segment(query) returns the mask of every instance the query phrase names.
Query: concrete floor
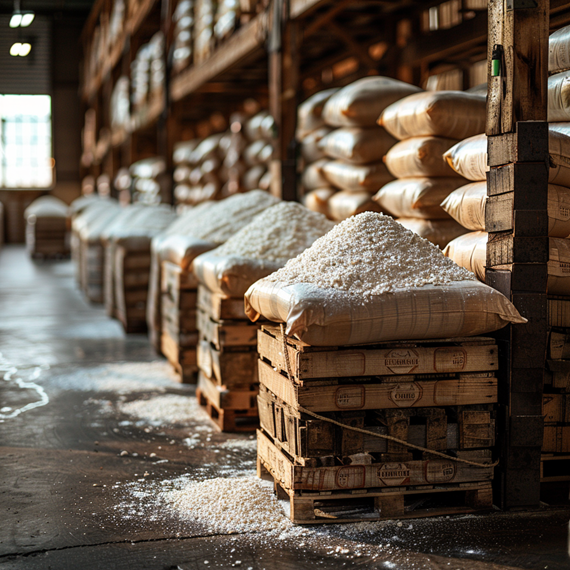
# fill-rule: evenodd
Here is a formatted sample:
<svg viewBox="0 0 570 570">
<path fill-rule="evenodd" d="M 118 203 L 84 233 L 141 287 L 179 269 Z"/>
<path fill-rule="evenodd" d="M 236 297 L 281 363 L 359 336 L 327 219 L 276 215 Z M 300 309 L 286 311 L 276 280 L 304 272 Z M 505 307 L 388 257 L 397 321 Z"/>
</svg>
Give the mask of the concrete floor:
<svg viewBox="0 0 570 570">
<path fill-rule="evenodd" d="M 143 335 L 125 336 L 118 323 L 107 318 L 102 308 L 86 303 L 75 286 L 71 262 L 30 262 L 21 246 L 6 246 L 0 253 L 0 492 L 0 569 L 156 569 L 241 568 L 254 570 L 315 568 L 480 569 L 516 568 L 569 569 L 568 536 L 569 509 L 548 507 L 532 513 L 499 513 L 406 521 L 398 526 L 397 520 L 363 525 L 312 527 L 301 535 L 297 529 L 281 534 L 266 531 L 242 533 L 216 532 L 175 513 L 155 499 L 161 481 L 206 480 L 217 477 L 252 475 L 255 463 L 255 445 L 248 435 L 223 435 L 212 430 L 202 414 L 181 423 L 136 419 L 124 413 L 129 402 L 150 398 L 183 396 L 195 407 L 192 387 L 177 385 L 165 362 L 155 356 Z"/>
</svg>

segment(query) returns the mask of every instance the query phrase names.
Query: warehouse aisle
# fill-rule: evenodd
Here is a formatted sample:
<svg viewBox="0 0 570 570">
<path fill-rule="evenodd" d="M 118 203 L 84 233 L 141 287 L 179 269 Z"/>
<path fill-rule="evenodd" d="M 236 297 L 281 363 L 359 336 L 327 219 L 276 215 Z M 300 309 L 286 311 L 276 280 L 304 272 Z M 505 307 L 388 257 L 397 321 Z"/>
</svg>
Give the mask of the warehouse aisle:
<svg viewBox="0 0 570 570">
<path fill-rule="evenodd" d="M 192 387 L 178 385 L 165 362 L 154 355 L 144 335 L 124 335 L 118 323 L 107 318 L 102 307 L 87 305 L 74 285 L 71 262 L 30 262 L 23 247 L 9 246 L 0 251 L 0 443 L 0 509 L 4 518 L 0 527 L 0 569 L 196 569 L 225 568 L 264 569 L 333 568 L 495 569 L 508 567 L 561 569 L 568 567 L 568 511 L 559 509 L 528 514 L 503 514 L 360 524 L 308 528 L 291 527 L 283 515 L 266 516 L 261 504 L 269 489 L 255 480 L 255 442 L 250 435 L 227 435 L 216 432 L 196 405 Z M 231 486 L 238 476 L 247 487 Z"/>
</svg>

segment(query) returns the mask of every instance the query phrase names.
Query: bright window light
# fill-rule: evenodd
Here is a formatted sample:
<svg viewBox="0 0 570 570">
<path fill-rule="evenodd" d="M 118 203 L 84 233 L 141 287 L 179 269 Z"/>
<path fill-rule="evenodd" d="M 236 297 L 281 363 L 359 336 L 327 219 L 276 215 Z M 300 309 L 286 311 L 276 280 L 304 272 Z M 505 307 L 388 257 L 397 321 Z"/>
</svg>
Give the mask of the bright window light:
<svg viewBox="0 0 570 570">
<path fill-rule="evenodd" d="M 16 28 L 20 26 L 22 22 L 22 15 L 18 13 L 14 13 L 11 17 L 9 24 L 10 28 Z"/>
<path fill-rule="evenodd" d="M 10 55 L 15 57 L 17 56 L 26 57 L 30 52 L 32 47 L 30 43 L 24 43 L 16 42 L 11 46 L 10 51 Z"/>
<path fill-rule="evenodd" d="M 35 16 L 33 12 L 29 12 L 23 14 L 22 13 L 20 26 L 23 27 L 28 27 L 33 21 Z"/>
</svg>

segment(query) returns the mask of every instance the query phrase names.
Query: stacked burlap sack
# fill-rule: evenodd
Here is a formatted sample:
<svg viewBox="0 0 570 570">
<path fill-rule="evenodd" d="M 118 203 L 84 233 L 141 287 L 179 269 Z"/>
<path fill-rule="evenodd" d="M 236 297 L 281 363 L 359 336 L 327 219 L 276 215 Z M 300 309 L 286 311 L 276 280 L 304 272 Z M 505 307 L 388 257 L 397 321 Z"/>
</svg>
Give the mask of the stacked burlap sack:
<svg viewBox="0 0 570 570">
<path fill-rule="evenodd" d="M 165 322 L 161 304 L 166 301 L 172 310 L 169 315 L 182 309 L 190 312 L 192 303 L 189 298 L 196 297 L 197 285 L 192 269 L 193 260 L 199 255 L 220 245 L 251 221 L 252 217 L 276 203 L 277 199 L 261 190 L 235 195 L 219 202 L 207 202 L 190 209 L 181 215 L 172 226 L 152 241 L 152 271 L 149 300 L 147 306 L 147 321 L 152 343 L 159 352 L 165 344 L 170 348 L 168 358 L 178 371 L 182 352 L 196 352 L 197 337 L 192 335 L 198 329 L 181 331 Z M 166 268 L 170 274 L 175 274 L 179 290 L 161 289 Z M 176 333 L 176 338 L 172 339 L 170 335 L 165 335 L 165 323 L 171 332 Z"/>
<path fill-rule="evenodd" d="M 153 157 L 134 162 L 129 169 L 132 179 L 132 202 L 140 202 L 149 205 L 155 205 L 160 203 L 162 199 L 162 186 L 167 183 L 166 176 L 166 163 L 163 157 Z"/>
<path fill-rule="evenodd" d="M 371 199 L 375 192 L 386 183 L 393 179 L 382 159 L 396 140 L 375 122 L 385 108 L 404 97 L 420 91 L 418 87 L 385 77 L 368 77 L 359 80 L 337 91 L 331 90 L 316 94 L 300 106 L 298 136 L 301 141 L 302 154 L 306 164 L 302 178 L 304 201 L 307 206 L 327 214 L 332 219 L 341 220 L 360 212 L 368 210 L 379 211 L 379 207 Z"/>
<path fill-rule="evenodd" d="M 460 139 L 479 133 L 484 129 L 486 117 L 486 102 L 484 96 L 458 91 L 439 91 L 414 94 L 391 105 L 382 114 L 378 122 L 399 141 L 386 153 L 385 162 L 389 172 L 398 179 L 383 186 L 374 198 L 384 212 L 389 213 L 407 228 L 442 248 L 449 242 L 466 231 L 439 205 L 449 194 L 466 182 L 444 159 L 444 153 Z"/>
<path fill-rule="evenodd" d="M 68 232 L 69 206 L 61 200 L 53 196 L 42 196 L 31 203 L 24 211 L 24 217 L 26 221 L 26 245 L 28 253 L 32 256 L 68 256 L 70 249 L 70 237 Z"/>
<path fill-rule="evenodd" d="M 140 47 L 131 65 L 131 101 L 133 110 L 135 113 L 142 110 L 154 98 L 162 97 L 162 93 L 165 85 L 165 62 L 164 57 L 165 41 L 164 34 L 160 31 L 154 34 L 148 43 Z"/>
<path fill-rule="evenodd" d="M 254 217 L 249 224 L 231 237 L 221 246 L 196 258 L 193 264 L 193 271 L 199 282 L 198 293 L 198 330 L 200 338 L 197 356 L 199 371 L 198 386 L 203 403 L 207 403 L 215 408 L 222 420 L 217 423 L 224 432 L 239 429 L 238 422 L 258 418 L 256 398 L 259 391 L 257 372 L 257 325 L 248 320 L 243 308 L 243 297 L 250 285 L 281 267 L 291 258 L 302 252 L 335 225 L 320 213 L 312 212 L 300 204 L 292 202 L 280 202 Z M 225 394 L 223 399 L 218 395 L 222 385 Z"/>
<path fill-rule="evenodd" d="M 475 276 L 445 257 L 437 247 L 408 230 L 388 216 L 367 212 L 345 220 L 280 270 L 254 283 L 245 294 L 245 310 L 251 320 L 262 318 L 285 324 L 287 334 L 314 346 L 337 346 L 410 339 L 451 338 L 485 334 L 511 323 L 525 322 L 511 303 L 502 294 L 478 281 Z"/>
<path fill-rule="evenodd" d="M 252 116 L 246 112 L 235 113 L 230 118 L 231 127 L 226 132 L 211 135 L 202 140 L 196 139 L 180 143 L 175 147 L 174 156 L 175 167 L 174 175 L 176 203 L 182 205 L 195 205 L 208 200 L 219 200 L 240 192 L 245 192 L 255 189 L 269 190 L 271 178 L 269 168 L 272 151 L 271 139 L 275 121 L 266 110 Z"/>
<path fill-rule="evenodd" d="M 193 34 L 194 30 L 194 0 L 179 0 L 173 13 L 172 22 L 174 26 L 172 56 L 172 64 L 174 72 L 177 72 L 189 65 L 192 61 L 193 45 L 194 38 Z"/>
<path fill-rule="evenodd" d="M 217 0 L 195 0 L 194 5 L 194 51 L 193 56 L 195 64 L 200 64 L 205 62 L 210 56 L 215 46 L 214 30 L 215 19 Z"/>
<path fill-rule="evenodd" d="M 121 76 L 117 80 L 112 92 L 110 106 L 110 114 L 112 135 L 121 131 L 128 131 L 130 127 L 131 116 L 130 115 L 129 84 L 129 78 L 125 76 Z"/>
</svg>

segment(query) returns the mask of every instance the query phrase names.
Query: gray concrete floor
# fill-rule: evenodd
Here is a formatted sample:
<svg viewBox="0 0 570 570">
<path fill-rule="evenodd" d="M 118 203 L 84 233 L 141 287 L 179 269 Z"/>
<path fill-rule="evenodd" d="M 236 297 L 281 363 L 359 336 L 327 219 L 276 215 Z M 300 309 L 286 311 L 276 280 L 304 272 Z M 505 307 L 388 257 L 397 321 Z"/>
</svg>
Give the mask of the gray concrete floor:
<svg viewBox="0 0 570 570">
<path fill-rule="evenodd" d="M 163 424 L 125 415 L 123 406 L 129 402 L 161 396 L 184 396 L 195 405 L 192 387 L 177 385 L 164 362 L 153 353 L 144 335 L 124 335 L 118 323 L 107 318 L 101 307 L 88 305 L 75 286 L 71 262 L 31 262 L 21 246 L 6 246 L 0 253 L 0 492 L 0 569 L 170 569 L 227 568 L 262 569 L 335 568 L 462 569 L 530 568 L 553 569 L 570 568 L 568 552 L 568 508 L 546 508 L 530 513 L 493 513 L 488 515 L 447 517 L 365 525 L 313 527 L 301 536 L 263 532 L 235 534 L 209 531 L 202 525 L 177 515 L 156 501 L 154 495 L 160 481 L 195 480 L 252 474 L 255 463 L 255 446 L 249 435 L 224 435 L 211 430 L 205 418 Z"/>
</svg>

